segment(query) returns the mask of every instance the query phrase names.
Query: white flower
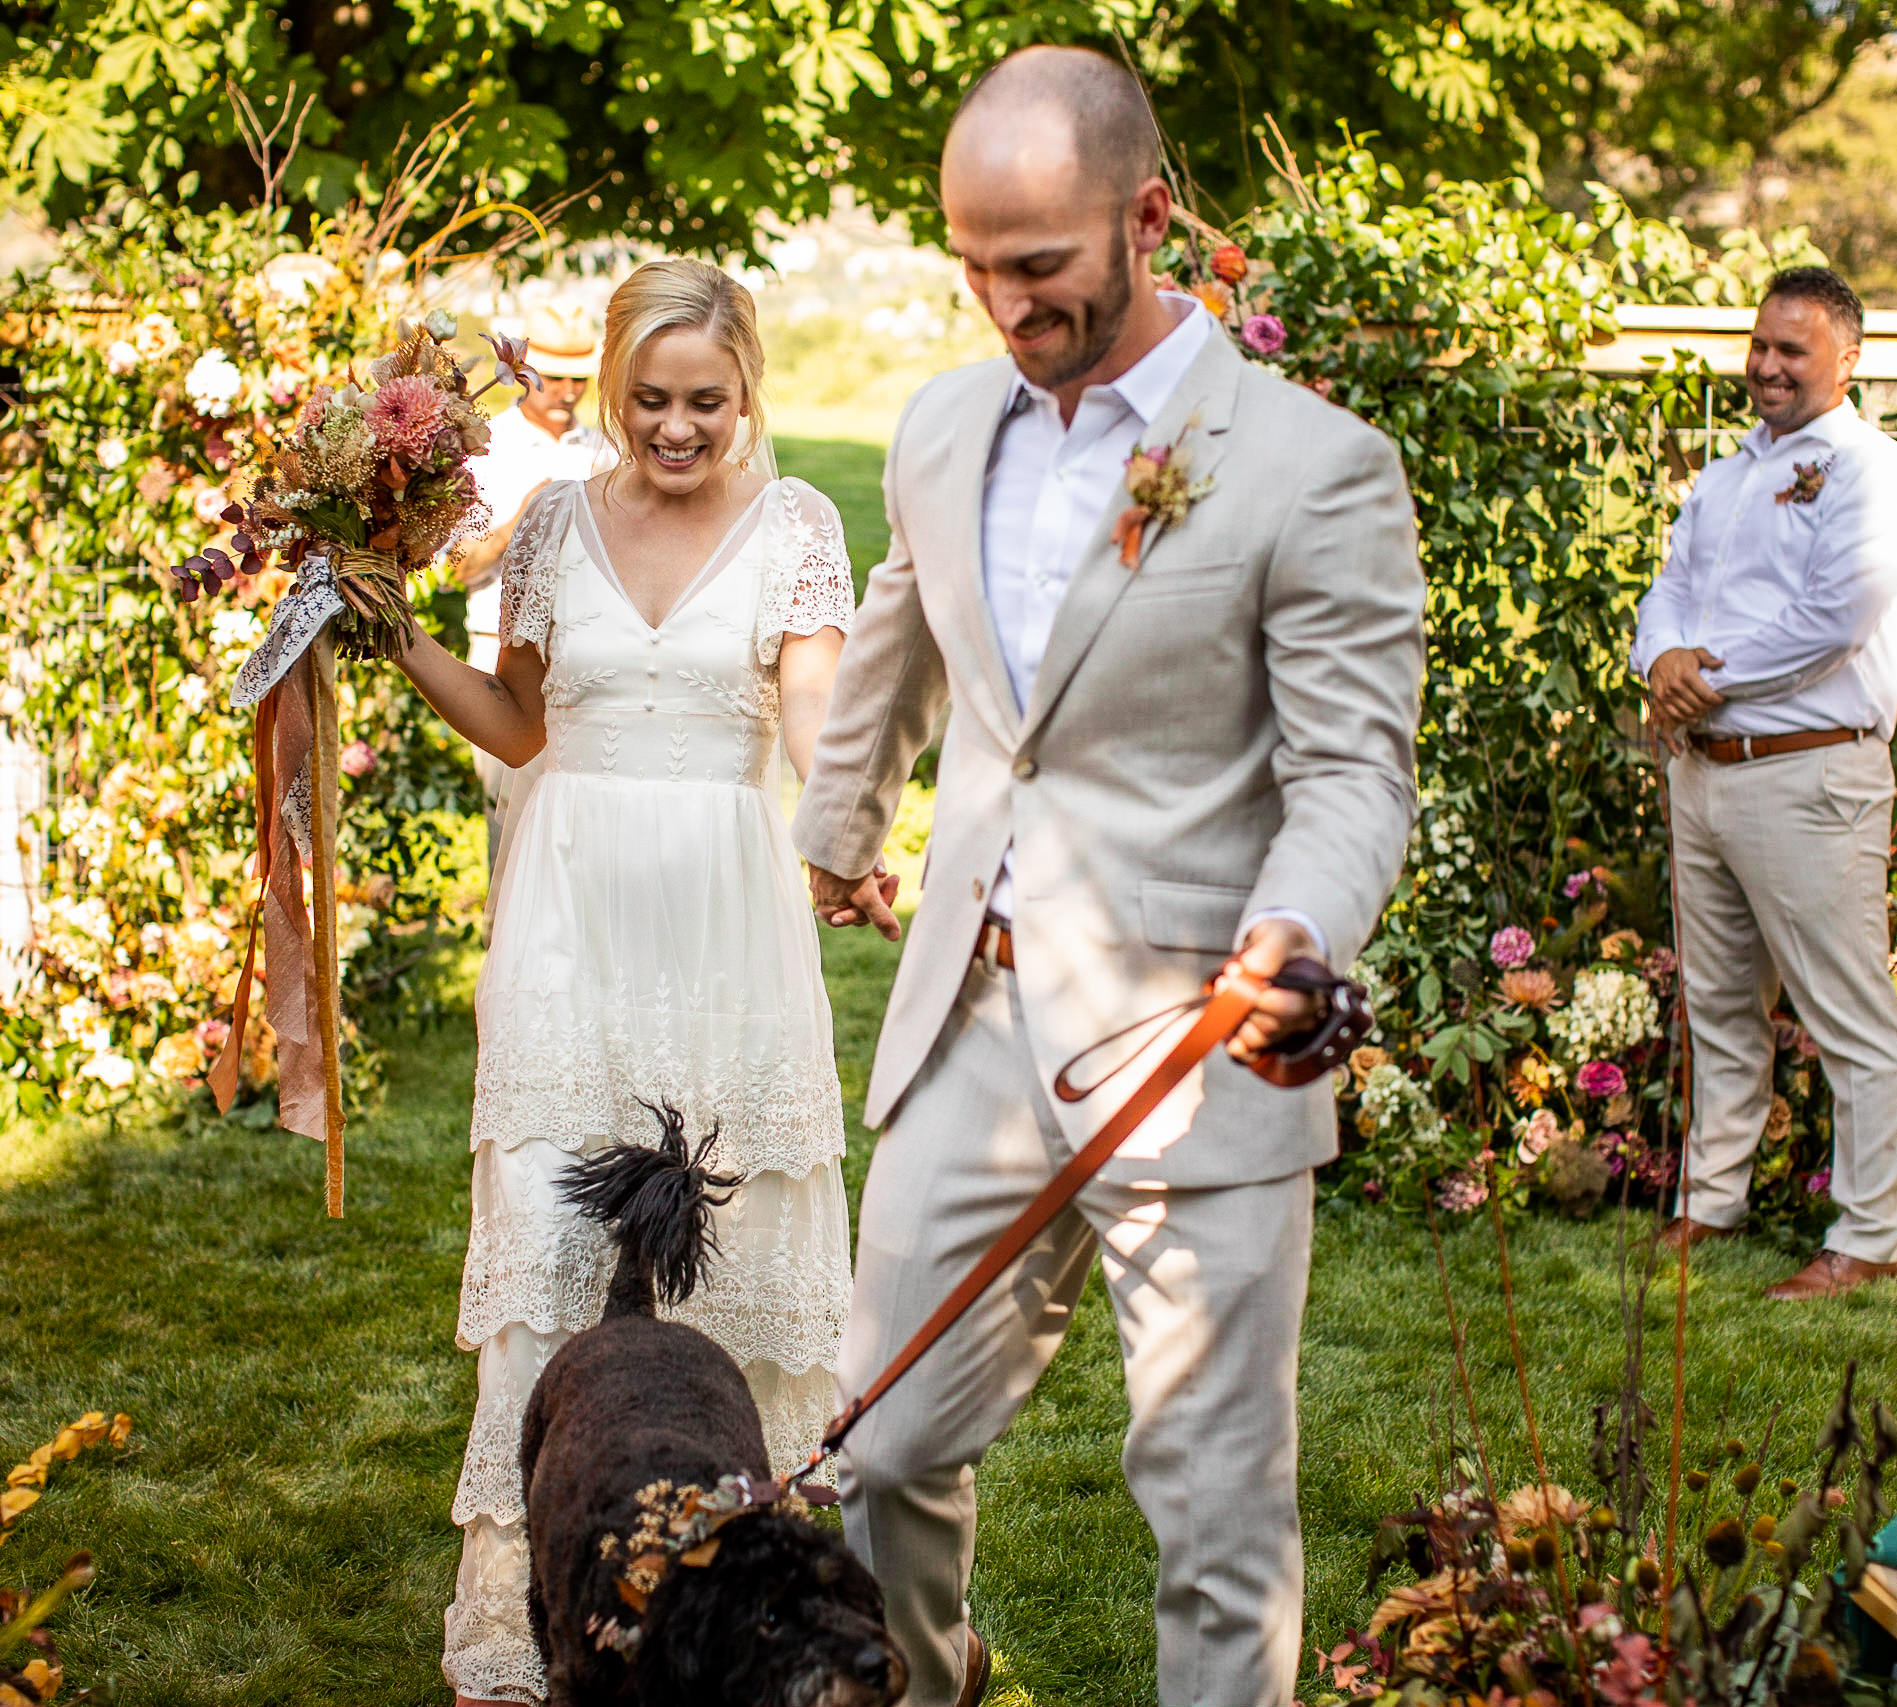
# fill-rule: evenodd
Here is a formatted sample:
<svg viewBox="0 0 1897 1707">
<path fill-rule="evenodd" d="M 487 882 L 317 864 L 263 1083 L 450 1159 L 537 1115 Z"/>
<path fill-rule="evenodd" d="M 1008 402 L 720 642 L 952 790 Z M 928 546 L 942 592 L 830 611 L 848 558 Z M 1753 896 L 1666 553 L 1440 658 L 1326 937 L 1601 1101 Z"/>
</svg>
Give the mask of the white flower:
<svg viewBox="0 0 1897 1707">
<path fill-rule="evenodd" d="M 107 1051 L 95 1054 L 80 1067 L 80 1076 L 95 1078 L 111 1089 L 122 1089 L 129 1085 L 135 1075 L 134 1065 L 128 1058 L 115 1052 Z"/>
<path fill-rule="evenodd" d="M 176 349 L 180 341 L 174 323 L 162 313 L 153 312 L 144 317 L 133 330 L 132 341 L 137 353 L 147 359 L 161 359 Z"/>
<path fill-rule="evenodd" d="M 25 707 L 26 697 L 24 689 L 17 683 L 9 682 L 4 688 L 0 688 L 0 716 L 9 717 L 16 716 Z"/>
<path fill-rule="evenodd" d="M 212 645 L 220 649 L 252 646 L 261 638 L 264 631 L 262 623 L 252 611 L 239 607 L 226 607 L 215 613 L 212 623 Z"/>
<path fill-rule="evenodd" d="M 352 903 L 344 903 L 337 908 L 337 954 L 339 962 L 346 963 L 360 950 L 370 945 L 372 940 L 371 927 L 377 915 L 373 907 Z"/>
<path fill-rule="evenodd" d="M 217 522 L 230 501 L 222 487 L 214 486 L 199 490 L 193 501 L 194 513 L 199 521 L 207 525 Z"/>
<path fill-rule="evenodd" d="M 178 686 L 178 697 L 188 710 L 195 712 L 207 701 L 211 690 L 202 676 L 191 671 L 183 677 Z"/>
<path fill-rule="evenodd" d="M 184 387 L 200 414 L 211 417 L 227 416 L 243 385 L 243 377 L 239 369 L 217 348 L 200 356 L 186 375 Z"/>
<path fill-rule="evenodd" d="M 100 439 L 95 448 L 95 455 L 101 466 L 108 470 L 116 470 L 124 466 L 129 459 L 130 452 L 123 440 L 115 436 Z"/>
<path fill-rule="evenodd" d="M 1527 1119 L 1516 1123 L 1514 1127 L 1518 1160 L 1526 1166 L 1540 1157 L 1560 1134 L 1560 1125 L 1552 1111 L 1542 1107 Z"/>
<path fill-rule="evenodd" d="M 136 347 L 128 341 L 122 339 L 113 341 L 108 347 L 104 358 L 109 373 L 120 376 L 131 374 L 140 364 L 140 354 Z"/>
<path fill-rule="evenodd" d="M 97 1018 L 100 1011 L 96 1002 L 87 997 L 77 997 L 61 1006 L 57 1012 L 57 1023 L 62 1034 L 70 1041 L 78 1041 Z"/>
<path fill-rule="evenodd" d="M 445 309 L 437 309 L 429 312 L 424 319 L 423 324 L 426 330 L 437 340 L 446 340 L 455 336 L 458 326 L 457 316 Z"/>
<path fill-rule="evenodd" d="M 260 270 L 259 282 L 265 293 L 280 303 L 302 306 L 337 276 L 340 269 L 319 254 L 285 253 L 275 257 Z"/>
<path fill-rule="evenodd" d="M 1561 1041 L 1572 1060 L 1609 1059 L 1659 1035 L 1661 1013 L 1647 981 L 1636 973 L 1610 968 L 1579 973 L 1569 1005 L 1549 1015 L 1548 1030 Z"/>
<path fill-rule="evenodd" d="M 1444 1123 L 1426 1088 L 1392 1062 L 1373 1067 L 1360 1094 L 1360 1108 L 1371 1116 L 1379 1135 L 1397 1136 L 1406 1134 L 1426 1144 L 1435 1144 L 1443 1137 Z"/>
</svg>

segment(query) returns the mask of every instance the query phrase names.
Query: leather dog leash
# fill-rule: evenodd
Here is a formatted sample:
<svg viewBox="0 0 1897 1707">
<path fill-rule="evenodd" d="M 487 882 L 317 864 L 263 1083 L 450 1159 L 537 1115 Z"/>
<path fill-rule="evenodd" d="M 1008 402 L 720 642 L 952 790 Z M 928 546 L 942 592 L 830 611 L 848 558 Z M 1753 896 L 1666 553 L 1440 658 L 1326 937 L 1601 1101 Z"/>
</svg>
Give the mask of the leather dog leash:
<svg viewBox="0 0 1897 1707">
<path fill-rule="evenodd" d="M 1068 1074 L 1079 1062 L 1117 1040 L 1197 1009 L 1198 1017 L 1124 1103 L 1019 1214 L 862 1394 L 832 1421 L 808 1463 L 788 1480 L 800 1484 L 838 1451 L 853 1428 L 1091 1180 L 1150 1113 L 1214 1048 L 1233 1037 L 1256 1006 L 1263 989 L 1234 959 L 1207 986 L 1204 996 L 1145 1018 L 1082 1051 L 1056 1074 L 1055 1094 L 1072 1103 L 1093 1093 L 1130 1062 L 1083 1087 L 1075 1087 Z M 1326 997 L 1329 1009 L 1316 1027 L 1288 1038 L 1264 1054 L 1253 1070 L 1284 1088 L 1306 1084 L 1342 1063 L 1374 1023 L 1364 991 L 1313 959 L 1293 959 L 1262 985 Z"/>
</svg>

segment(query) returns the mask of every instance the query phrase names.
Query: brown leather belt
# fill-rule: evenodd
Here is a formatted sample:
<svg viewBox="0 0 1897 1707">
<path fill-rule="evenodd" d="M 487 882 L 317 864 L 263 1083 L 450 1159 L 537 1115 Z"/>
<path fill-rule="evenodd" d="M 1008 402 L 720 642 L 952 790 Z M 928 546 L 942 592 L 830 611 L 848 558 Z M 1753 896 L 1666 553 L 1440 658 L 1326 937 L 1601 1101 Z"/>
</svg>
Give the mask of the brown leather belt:
<svg viewBox="0 0 1897 1707">
<path fill-rule="evenodd" d="M 1689 736 L 1692 747 L 1715 764 L 1732 764 L 1788 753 L 1824 747 L 1862 739 L 1873 732 L 1864 730 L 1840 728 L 1771 735 L 1713 736 L 1695 733 Z"/>
<path fill-rule="evenodd" d="M 991 919 L 984 921 L 972 959 L 1011 971 L 1015 970 L 1015 960 L 1010 926 L 999 921 Z"/>
</svg>

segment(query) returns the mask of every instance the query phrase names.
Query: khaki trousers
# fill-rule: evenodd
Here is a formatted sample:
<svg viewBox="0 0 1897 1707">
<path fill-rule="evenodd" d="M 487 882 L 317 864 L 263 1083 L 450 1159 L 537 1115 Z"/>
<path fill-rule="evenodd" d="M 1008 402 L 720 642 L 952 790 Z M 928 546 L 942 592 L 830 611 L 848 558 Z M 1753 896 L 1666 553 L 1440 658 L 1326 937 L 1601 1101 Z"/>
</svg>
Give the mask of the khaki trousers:
<svg viewBox="0 0 1897 1707">
<path fill-rule="evenodd" d="M 963 1681 L 967 1590 L 975 1543 L 974 1463 L 1007 1426 L 1060 1345 L 1097 1248 L 1116 1313 L 1132 1415 L 1122 1460 L 1130 1488 L 1158 1542 L 1158 1695 L 1165 1707 L 1289 1707 L 1297 1668 L 1302 1612 L 1302 1557 L 1296 1494 L 1296 1357 L 1312 1238 L 1313 1184 L 1308 1170 L 1280 1180 L 1210 1189 L 1127 1188 L 1094 1181 L 858 1427 L 845 1452 L 841 1482 L 847 1538 L 884 1587 L 890 1626 L 911 1662 L 910 1707 L 952 1707 Z M 976 963 L 929 1059 L 876 1150 L 861 1206 L 855 1291 L 838 1372 L 844 1394 L 859 1393 L 1069 1154 L 1032 1066 L 1013 974 Z"/>
<path fill-rule="evenodd" d="M 1770 1016 L 1783 983 L 1814 1042 L 1835 1099 L 1831 1192 L 1842 1213 L 1827 1234 L 1826 1247 L 1873 1263 L 1897 1262 L 1897 994 L 1890 979 L 1886 889 L 1894 787 L 1889 749 L 1874 739 L 1719 766 L 1694 753 L 1670 761 L 1668 770 L 1681 917 L 1678 924 L 1694 1058 L 1694 1118 L 1689 1151 L 1691 1216 L 1712 1226 L 1736 1227 L 1745 1217 L 1751 1167 L 1771 1105 L 1774 1040 Z"/>
</svg>

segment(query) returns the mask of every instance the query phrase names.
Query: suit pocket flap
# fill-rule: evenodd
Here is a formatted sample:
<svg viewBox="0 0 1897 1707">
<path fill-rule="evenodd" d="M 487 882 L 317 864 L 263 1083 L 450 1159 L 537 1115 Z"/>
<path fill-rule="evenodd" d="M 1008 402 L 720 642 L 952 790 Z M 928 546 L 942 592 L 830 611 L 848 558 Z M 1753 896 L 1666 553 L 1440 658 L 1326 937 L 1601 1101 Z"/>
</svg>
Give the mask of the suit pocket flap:
<svg viewBox="0 0 1897 1707">
<path fill-rule="evenodd" d="M 1185 949 L 1224 954 L 1230 952 L 1250 890 L 1244 888 L 1149 880 L 1140 885 L 1140 901 L 1143 932 L 1148 943 L 1154 947 Z"/>
</svg>

